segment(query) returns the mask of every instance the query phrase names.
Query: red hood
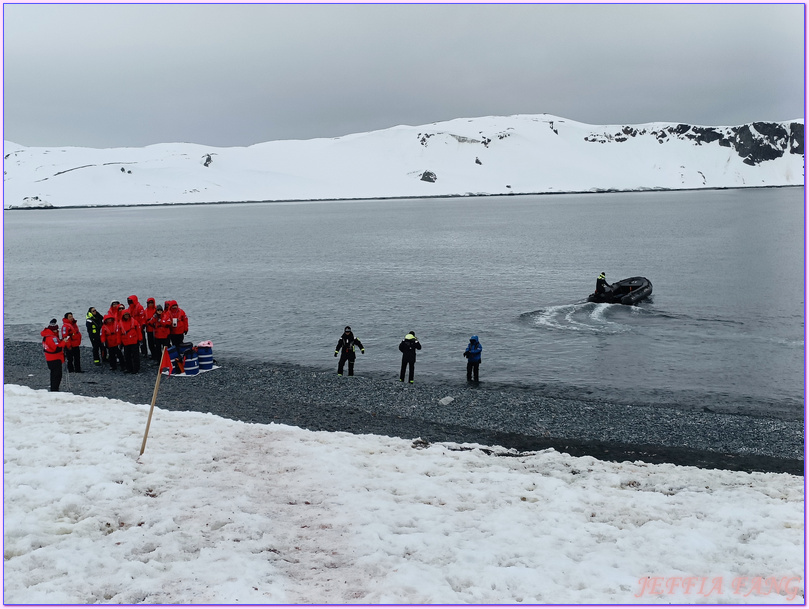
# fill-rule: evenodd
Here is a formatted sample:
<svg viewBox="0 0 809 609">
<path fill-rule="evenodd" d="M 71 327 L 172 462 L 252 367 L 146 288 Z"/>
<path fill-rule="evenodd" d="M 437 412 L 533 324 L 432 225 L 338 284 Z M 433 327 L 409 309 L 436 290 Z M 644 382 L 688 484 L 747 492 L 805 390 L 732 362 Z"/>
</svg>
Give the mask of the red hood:
<svg viewBox="0 0 809 609">
<path fill-rule="evenodd" d="M 41 337 L 45 337 L 53 335 L 58 336 L 58 330 L 53 330 L 49 327 L 47 327 L 41 331 Z"/>
<path fill-rule="evenodd" d="M 136 307 L 139 303 L 138 299 L 136 295 L 131 295 L 127 297 L 127 300 L 132 300 L 132 304 L 128 306 L 132 307 Z"/>
</svg>

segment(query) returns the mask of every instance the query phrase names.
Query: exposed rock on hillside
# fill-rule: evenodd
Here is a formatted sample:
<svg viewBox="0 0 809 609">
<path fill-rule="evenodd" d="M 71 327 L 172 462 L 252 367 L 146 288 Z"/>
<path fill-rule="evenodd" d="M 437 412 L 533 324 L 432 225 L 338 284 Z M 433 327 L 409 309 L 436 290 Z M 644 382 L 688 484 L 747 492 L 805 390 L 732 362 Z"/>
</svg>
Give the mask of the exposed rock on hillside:
<svg viewBox="0 0 809 609">
<path fill-rule="evenodd" d="M 54 207 L 52 204 L 36 196 L 31 197 L 25 197 L 20 205 L 9 205 L 7 209 L 45 209 Z"/>
<path fill-rule="evenodd" d="M 625 142 L 633 138 L 653 136 L 661 145 L 672 139 L 692 141 L 698 145 L 717 143 L 719 146 L 732 148 L 746 164 L 753 166 L 766 161 L 778 159 L 787 153 L 803 155 L 804 124 L 795 122 L 789 123 L 788 127 L 780 123 L 757 122 L 752 124 L 726 128 L 702 127 L 683 124 L 679 124 L 657 129 L 646 129 L 626 126 L 616 133 L 593 133 L 585 137 L 585 141 L 592 143 Z"/>
</svg>

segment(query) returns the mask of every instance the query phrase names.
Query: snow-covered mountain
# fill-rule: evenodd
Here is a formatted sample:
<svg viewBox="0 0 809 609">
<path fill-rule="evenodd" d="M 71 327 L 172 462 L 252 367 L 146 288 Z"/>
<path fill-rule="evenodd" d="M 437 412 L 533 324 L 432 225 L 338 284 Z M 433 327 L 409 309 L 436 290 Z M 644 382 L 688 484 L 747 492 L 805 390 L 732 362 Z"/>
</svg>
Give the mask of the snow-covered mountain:
<svg viewBox="0 0 809 609">
<path fill-rule="evenodd" d="M 111 149 L 27 147 L 4 141 L 4 208 L 84 206 L 448 196 L 782 186 L 804 185 L 804 119 L 782 122 L 762 122 L 730 127 L 711 127 L 664 123 L 633 125 L 593 126 L 545 114 L 459 119 L 422 126 L 403 126 L 334 138 L 268 142 L 246 147 L 218 148 L 194 144 L 161 144 L 138 148 Z"/>
</svg>

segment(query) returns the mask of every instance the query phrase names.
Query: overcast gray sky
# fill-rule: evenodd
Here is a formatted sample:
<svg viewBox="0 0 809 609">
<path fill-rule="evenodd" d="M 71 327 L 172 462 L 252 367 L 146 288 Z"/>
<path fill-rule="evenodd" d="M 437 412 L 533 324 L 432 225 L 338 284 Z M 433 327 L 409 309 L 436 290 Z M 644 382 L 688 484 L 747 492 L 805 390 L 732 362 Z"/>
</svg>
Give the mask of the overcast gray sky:
<svg viewBox="0 0 809 609">
<path fill-rule="evenodd" d="M 140 146 L 163 142 L 191 142 L 215 146 L 242 146 L 270 140 L 330 137 L 406 124 L 417 125 L 461 117 L 548 113 L 591 124 L 631 124 L 664 121 L 709 125 L 733 125 L 760 120 L 786 120 L 804 117 L 804 5 L 513 5 L 230 5 L 4 4 L 4 138 L 26 146 Z"/>
</svg>

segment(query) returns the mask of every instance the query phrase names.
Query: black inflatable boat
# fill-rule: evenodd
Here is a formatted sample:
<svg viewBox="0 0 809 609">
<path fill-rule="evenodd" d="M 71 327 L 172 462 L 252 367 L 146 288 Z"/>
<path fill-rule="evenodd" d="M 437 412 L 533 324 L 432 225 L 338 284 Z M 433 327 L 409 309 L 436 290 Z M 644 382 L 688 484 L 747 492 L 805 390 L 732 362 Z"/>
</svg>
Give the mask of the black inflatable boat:
<svg viewBox="0 0 809 609">
<path fill-rule="evenodd" d="M 589 302 L 602 303 L 633 305 L 646 298 L 652 294 L 653 285 L 646 277 L 633 277 L 618 281 L 612 284 L 612 289 L 599 294 L 594 293 L 589 295 L 587 299 Z"/>
</svg>

